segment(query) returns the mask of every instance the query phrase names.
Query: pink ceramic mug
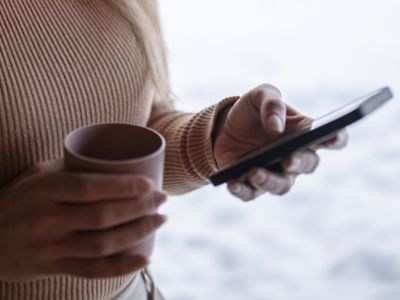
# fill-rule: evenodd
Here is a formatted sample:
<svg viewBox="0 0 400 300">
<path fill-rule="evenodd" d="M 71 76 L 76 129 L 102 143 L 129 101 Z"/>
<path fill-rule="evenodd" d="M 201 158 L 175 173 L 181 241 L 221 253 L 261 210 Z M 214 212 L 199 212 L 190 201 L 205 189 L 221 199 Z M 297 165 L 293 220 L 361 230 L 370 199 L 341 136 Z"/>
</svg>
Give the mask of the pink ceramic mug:
<svg viewBox="0 0 400 300">
<path fill-rule="evenodd" d="M 161 190 L 162 188 L 164 163 L 165 145 L 165 140 L 160 134 L 151 129 L 134 125 L 118 123 L 107 123 L 105 124 L 92 125 L 79 128 L 69 133 L 65 139 L 64 146 L 65 167 L 67 171 L 106 173 L 120 174 L 124 173 L 144 175 L 152 179 L 156 189 Z M 154 245 L 154 234 L 145 239 L 139 244 L 132 249 L 132 253 L 139 254 L 149 257 L 151 255 Z"/>
</svg>

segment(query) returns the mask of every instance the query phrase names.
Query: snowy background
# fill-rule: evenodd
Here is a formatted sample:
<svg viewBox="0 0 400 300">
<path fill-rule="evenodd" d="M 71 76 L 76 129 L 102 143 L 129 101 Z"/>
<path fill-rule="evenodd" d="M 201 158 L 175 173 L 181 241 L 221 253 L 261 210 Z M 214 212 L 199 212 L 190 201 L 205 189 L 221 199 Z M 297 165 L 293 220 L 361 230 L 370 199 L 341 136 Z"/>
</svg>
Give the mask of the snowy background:
<svg viewBox="0 0 400 300">
<path fill-rule="evenodd" d="M 163 210 L 169 217 L 169 223 L 159 232 L 157 249 L 153 258 L 152 270 L 160 287 L 169 300 L 215 300 L 331 300 L 396 300 L 400 299 L 400 99 L 396 96 L 393 101 L 365 121 L 350 128 L 351 144 L 342 152 L 321 152 L 322 160 L 319 170 L 313 175 L 300 178 L 291 193 L 283 197 L 264 196 L 251 203 L 243 203 L 230 195 L 225 187 L 215 188 L 209 186 L 184 196 L 171 198 Z M 281 88 L 286 101 L 301 111 L 314 117 L 384 85 L 390 85 L 396 95 L 400 93 L 400 1 L 342 0 L 331 1 L 303 0 L 160 0 L 163 28 L 169 51 L 169 61 L 173 88 L 178 98 L 177 107 L 186 111 L 197 111 L 228 96 L 242 94 L 264 81 Z"/>
</svg>

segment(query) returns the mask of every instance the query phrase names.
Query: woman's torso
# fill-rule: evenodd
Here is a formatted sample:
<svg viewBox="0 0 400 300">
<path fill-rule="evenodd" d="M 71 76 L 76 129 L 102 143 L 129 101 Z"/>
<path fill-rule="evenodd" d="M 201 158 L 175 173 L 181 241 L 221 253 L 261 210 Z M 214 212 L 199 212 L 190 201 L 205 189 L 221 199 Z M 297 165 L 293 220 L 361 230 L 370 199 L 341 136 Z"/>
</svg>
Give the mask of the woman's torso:
<svg viewBox="0 0 400 300">
<path fill-rule="evenodd" d="M 137 45 L 135 37 L 128 22 L 105 0 L 54 0 L 2 0 L 0 4 L 0 187 L 24 169 L 36 162 L 55 158 L 61 156 L 63 138 L 68 131 L 83 125 L 102 122 L 126 122 L 144 125 L 149 117 L 151 103 L 145 92 L 145 66 L 141 49 Z"/>
<path fill-rule="evenodd" d="M 62 140 L 70 130 L 88 124 L 108 122 L 124 122 L 145 125 L 150 115 L 151 99 L 145 88 L 146 78 L 146 66 L 144 62 L 142 50 L 137 45 L 135 36 L 128 22 L 105 0 L 1 0 L 0 5 L 0 188 L 34 163 L 62 157 Z M 23 282 L 0 282 L 0 298 L 5 300 L 12 299 L 24 300 L 33 299 L 111 299 L 116 295 L 130 282 L 134 274 L 123 277 L 99 280 L 90 280 L 69 276 L 57 276 Z"/>
</svg>

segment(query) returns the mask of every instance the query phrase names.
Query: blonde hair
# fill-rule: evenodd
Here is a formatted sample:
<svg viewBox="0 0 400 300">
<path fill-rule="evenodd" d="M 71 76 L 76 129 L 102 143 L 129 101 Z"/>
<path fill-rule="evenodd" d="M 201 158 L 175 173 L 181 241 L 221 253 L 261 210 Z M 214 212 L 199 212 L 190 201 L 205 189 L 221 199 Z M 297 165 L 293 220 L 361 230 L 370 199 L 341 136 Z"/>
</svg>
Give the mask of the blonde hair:
<svg viewBox="0 0 400 300">
<path fill-rule="evenodd" d="M 165 45 L 161 35 L 161 31 L 158 16 L 157 4 L 155 0 L 110 0 L 120 11 L 126 19 L 130 22 L 137 37 L 139 45 L 143 50 L 148 68 L 148 75 L 150 79 L 155 87 L 155 97 L 154 99 L 156 102 L 170 98 L 170 93 L 167 70 L 165 51 Z"/>
</svg>

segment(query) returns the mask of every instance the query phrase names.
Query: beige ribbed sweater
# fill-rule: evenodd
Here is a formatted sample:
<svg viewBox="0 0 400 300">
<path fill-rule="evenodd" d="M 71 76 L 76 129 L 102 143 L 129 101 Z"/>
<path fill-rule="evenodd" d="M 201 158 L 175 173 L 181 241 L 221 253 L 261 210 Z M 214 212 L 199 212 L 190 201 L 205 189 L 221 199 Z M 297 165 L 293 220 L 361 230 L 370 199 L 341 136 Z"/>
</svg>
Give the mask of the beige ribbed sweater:
<svg viewBox="0 0 400 300">
<path fill-rule="evenodd" d="M 155 103 L 152 96 L 154 88 L 147 79 L 144 56 L 137 44 L 135 35 L 130 25 L 107 0 L 0 0 L 0 188 L 11 181 L 20 173 L 36 163 L 62 157 L 62 145 L 64 137 L 69 131 L 87 124 L 111 122 L 122 122 L 152 127 L 166 138 L 167 146 L 164 189 L 173 194 L 188 192 L 208 183 L 207 176 L 216 168 L 212 152 L 211 133 L 218 112 L 235 102 L 234 98 L 224 100 L 196 114 L 176 111 L 168 99 Z M 64 275 L 52 276 L 20 282 L 0 281 L 0 300 L 57 299 L 112 299 L 128 285 L 135 274 L 129 274 L 122 277 L 93 280 Z"/>
</svg>

